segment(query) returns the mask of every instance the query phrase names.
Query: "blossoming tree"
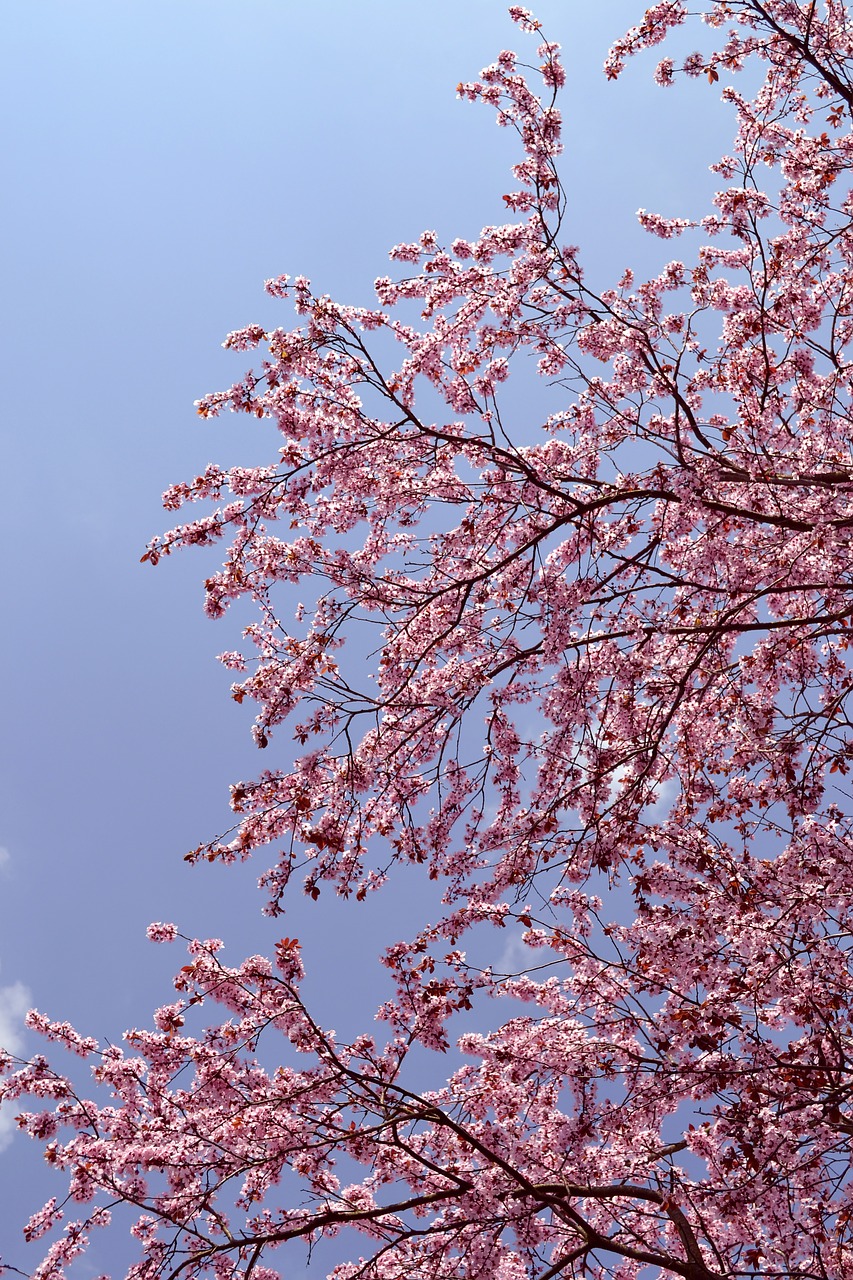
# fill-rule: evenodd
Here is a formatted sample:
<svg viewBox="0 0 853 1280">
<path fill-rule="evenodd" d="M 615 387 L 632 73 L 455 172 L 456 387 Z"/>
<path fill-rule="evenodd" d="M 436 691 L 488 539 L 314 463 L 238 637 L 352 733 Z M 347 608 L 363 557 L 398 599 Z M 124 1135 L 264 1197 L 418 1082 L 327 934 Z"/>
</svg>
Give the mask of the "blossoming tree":
<svg viewBox="0 0 853 1280">
<path fill-rule="evenodd" d="M 692 17 L 681 0 L 662 0 L 610 51 L 606 74 L 693 20 L 703 52 L 658 64 L 660 84 L 701 75 L 737 113 L 733 151 L 714 166 L 722 186 L 702 223 L 640 212 L 649 232 L 694 246 L 649 280 L 626 270 L 603 292 L 585 279 L 560 179 L 559 51 L 524 8 L 509 10 L 541 64 L 526 69 L 507 51 L 458 93 L 487 104 L 520 138 L 508 223 L 445 246 L 430 232 L 391 251 L 396 274 L 376 281 L 377 309 L 342 306 L 287 277 L 267 283 L 271 295 L 295 303 L 297 327 L 233 332 L 225 345 L 264 353 L 241 382 L 198 403 L 203 417 L 229 410 L 268 420 L 274 455 L 268 467 L 208 469 L 165 494 L 169 510 L 202 501 L 206 511 L 151 542 L 145 559 L 222 540 L 225 564 L 205 584 L 212 617 L 243 596 L 256 608 L 244 651 L 225 654 L 236 700 L 256 703 L 255 739 L 277 765 L 232 788 L 235 829 L 188 857 L 231 862 L 271 846 L 275 859 L 261 880 L 273 916 L 294 891 L 365 899 L 410 862 L 434 885 L 442 909 L 383 956 L 397 992 L 379 1011 L 378 1030 L 342 1044 L 302 1001 L 299 941 L 284 937 L 273 955 L 226 966 L 217 941 L 195 941 L 153 1028 L 106 1048 L 35 1012 L 30 1025 L 88 1059 L 109 1101 L 87 1099 L 44 1058 L 3 1062 L 2 1096 L 38 1100 L 20 1121 L 70 1179 L 69 1199 L 33 1214 L 27 1237 L 54 1235 L 36 1277 L 58 1278 L 118 1205 L 134 1207 L 129 1276 L 270 1280 L 288 1269 L 293 1248 L 341 1233 L 336 1280 L 604 1277 L 853 1277 L 853 974 L 853 831 L 845 780 L 853 755 L 849 701 L 853 571 L 853 195 L 853 20 L 843 0 L 707 0 Z M 412 1087 L 406 1057 L 416 1044 L 465 1056 L 429 1093 Z M 492 929 L 519 932 L 524 960 L 510 974 L 474 961 Z M 457 1034 L 458 1011 L 475 1009 L 481 1027 L 512 1014 L 491 1032 Z M 171 941 L 177 929 L 161 923 L 149 935 Z"/>
</svg>

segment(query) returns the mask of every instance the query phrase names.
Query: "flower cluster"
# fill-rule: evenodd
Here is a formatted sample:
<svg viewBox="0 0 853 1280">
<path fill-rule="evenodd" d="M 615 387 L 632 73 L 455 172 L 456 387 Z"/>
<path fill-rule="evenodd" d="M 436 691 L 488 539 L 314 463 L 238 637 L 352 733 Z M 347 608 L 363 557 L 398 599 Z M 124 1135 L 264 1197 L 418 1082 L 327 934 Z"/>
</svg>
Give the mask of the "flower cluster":
<svg viewBox="0 0 853 1280">
<path fill-rule="evenodd" d="M 539 42 L 533 72 L 506 50 L 459 94 L 488 106 L 520 142 L 506 221 L 445 245 L 433 230 L 394 248 L 373 309 L 336 304 L 301 277 L 267 282 L 268 293 L 295 306 L 293 329 L 248 327 L 228 336 L 229 349 L 259 351 L 257 368 L 197 405 L 205 417 L 231 410 L 264 420 L 272 438 L 269 465 L 207 469 L 164 495 L 167 510 L 203 509 L 150 544 L 151 562 L 181 546 L 223 544 L 223 565 L 205 581 L 207 613 L 220 618 L 238 601 L 255 609 L 241 648 L 223 653 L 234 699 L 255 706 L 254 741 L 275 764 L 231 788 L 235 828 L 188 857 L 229 862 L 275 849 L 261 881 L 273 916 L 295 890 L 365 900 L 406 867 L 438 889 L 441 904 L 417 935 L 388 948 L 380 1032 L 344 1044 L 305 1007 L 300 941 L 282 937 L 273 954 L 226 966 L 220 940 L 192 940 L 171 999 L 118 1049 L 33 1012 L 29 1025 L 86 1060 L 109 1103 L 91 1101 L 41 1059 L 0 1058 L 0 1100 L 39 1099 L 20 1119 L 92 1214 L 64 1225 L 36 1276 L 58 1280 L 115 1201 L 136 1206 L 134 1280 L 285 1275 L 295 1246 L 355 1230 L 361 1236 L 335 1280 L 608 1278 L 853 1276 L 849 1138 L 853 1128 L 853 819 L 843 781 L 853 765 L 851 643 L 853 535 L 853 136 L 850 131 L 853 30 L 847 5 L 707 0 L 701 53 L 658 63 L 658 83 L 752 72 L 748 88 L 723 90 L 737 124 L 730 152 L 713 167 L 722 185 L 703 219 L 638 213 L 652 235 L 695 247 L 647 276 L 621 268 L 599 288 L 563 236 L 570 209 L 559 177 L 561 53 L 528 10 L 513 5 L 511 18 Z M 681 0 L 662 0 L 612 48 L 607 75 L 691 20 Z M 446 1053 L 455 1042 L 465 1062 L 417 1094 L 411 1047 Z M 60 1227 L 54 1201 L 29 1220 L 32 1240 Z M 154 923 L 152 941 L 173 941 L 175 925 Z"/>
</svg>

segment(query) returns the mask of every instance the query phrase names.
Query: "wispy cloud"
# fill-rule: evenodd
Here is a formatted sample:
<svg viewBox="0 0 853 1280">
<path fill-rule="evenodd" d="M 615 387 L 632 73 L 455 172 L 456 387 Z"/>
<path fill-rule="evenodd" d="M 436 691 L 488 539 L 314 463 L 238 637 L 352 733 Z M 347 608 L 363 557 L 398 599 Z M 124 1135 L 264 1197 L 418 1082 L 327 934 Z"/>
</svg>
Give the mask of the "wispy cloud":
<svg viewBox="0 0 853 1280">
<path fill-rule="evenodd" d="M 16 1055 L 22 1053 L 24 1048 L 23 1019 L 32 1002 L 31 994 L 23 982 L 0 986 L 0 1047 Z M 0 1108 L 0 1151 L 4 1150 L 10 1143 L 15 1132 L 14 1111 L 8 1108 Z"/>
<path fill-rule="evenodd" d="M 529 947 L 523 941 L 523 935 L 521 930 L 513 930 L 506 941 L 500 956 L 495 967 L 497 972 L 504 974 L 513 974 L 520 973 L 542 964 L 544 960 L 553 959 L 552 953 Z"/>
<path fill-rule="evenodd" d="M 0 873 L 6 872 L 11 864 L 11 856 L 9 851 L 5 846 L 0 846 Z"/>
</svg>

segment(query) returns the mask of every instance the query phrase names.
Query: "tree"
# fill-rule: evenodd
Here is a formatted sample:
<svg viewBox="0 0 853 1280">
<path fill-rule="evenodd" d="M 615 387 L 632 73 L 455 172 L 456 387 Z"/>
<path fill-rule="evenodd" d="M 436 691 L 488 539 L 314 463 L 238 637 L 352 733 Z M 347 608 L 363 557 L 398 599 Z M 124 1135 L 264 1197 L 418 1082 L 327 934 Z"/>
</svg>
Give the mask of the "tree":
<svg viewBox="0 0 853 1280">
<path fill-rule="evenodd" d="M 538 70 L 505 53 L 459 94 L 490 105 L 521 140 L 508 224 L 444 247 L 431 232 L 392 251 L 398 275 L 377 280 L 378 310 L 337 305 L 300 278 L 268 281 L 268 292 L 296 303 L 297 328 L 233 332 L 232 350 L 267 349 L 258 369 L 197 406 L 203 417 L 228 409 L 270 420 L 278 453 L 269 467 L 208 469 L 165 494 L 167 509 L 202 500 L 214 509 L 153 540 L 144 558 L 154 563 L 180 546 L 228 542 L 224 566 L 205 583 L 210 615 L 245 597 L 257 612 L 245 635 L 254 654 L 225 653 L 236 701 L 254 700 L 258 748 L 291 731 L 299 759 L 232 788 L 236 828 L 188 857 L 233 862 L 271 843 L 277 860 L 261 879 L 274 915 L 298 876 L 313 899 L 327 889 L 361 901 L 410 862 L 441 890 L 442 914 L 384 956 L 397 993 L 379 1012 L 383 1032 L 340 1044 L 303 1003 L 298 940 L 229 968 L 216 941 L 190 940 L 175 999 L 119 1050 L 33 1012 L 30 1025 L 89 1060 L 111 1103 L 88 1100 L 42 1056 L 21 1064 L 4 1055 L 3 1097 L 42 1100 L 20 1118 L 86 1208 L 60 1231 L 35 1276 L 58 1277 L 116 1205 L 136 1207 L 134 1277 L 272 1277 L 289 1244 L 349 1231 L 336 1280 L 678 1276 L 853 1277 L 850 1139 L 853 1132 L 853 834 L 845 780 L 853 755 L 849 702 L 853 504 L 850 342 L 853 337 L 853 24 L 842 0 L 706 0 L 701 52 L 659 62 L 657 82 L 742 75 L 755 91 L 722 88 L 738 119 L 733 151 L 714 167 L 724 183 L 702 223 L 640 211 L 650 233 L 696 241 L 691 266 L 676 260 L 639 285 L 628 269 L 610 289 L 594 289 L 564 237 L 570 218 L 560 177 L 559 50 L 518 5 L 510 16 L 538 45 Z M 460 1013 L 493 996 L 516 1002 L 498 1029 L 457 1037 L 466 1062 L 429 1093 L 409 1085 L 411 1047 L 450 1049 Z M 611 50 L 606 74 L 692 20 L 681 0 L 662 0 Z M 503 974 L 472 959 L 488 929 L 522 930 L 525 967 Z M 26 1225 L 34 1239 L 60 1224 L 55 1199 Z M 286 584 L 313 593 L 290 620 Z M 224 1013 L 190 1034 L 204 1001 Z M 175 926 L 156 924 L 153 940 L 174 939 Z"/>
</svg>

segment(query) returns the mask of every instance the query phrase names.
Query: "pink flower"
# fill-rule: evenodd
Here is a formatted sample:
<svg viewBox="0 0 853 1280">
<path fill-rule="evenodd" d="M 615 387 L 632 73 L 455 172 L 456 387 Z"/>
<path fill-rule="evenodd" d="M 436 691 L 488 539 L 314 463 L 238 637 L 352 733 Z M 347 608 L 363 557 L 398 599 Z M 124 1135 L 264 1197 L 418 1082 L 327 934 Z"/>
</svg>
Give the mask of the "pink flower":
<svg viewBox="0 0 853 1280">
<path fill-rule="evenodd" d="M 171 923 L 154 922 L 147 927 L 146 934 L 149 940 L 156 942 L 169 942 L 174 940 L 178 934 L 177 926 Z"/>
<path fill-rule="evenodd" d="M 512 5 L 508 11 L 511 18 L 524 32 L 535 32 L 540 29 L 541 23 L 537 21 L 531 11 L 519 5 Z"/>
<path fill-rule="evenodd" d="M 656 83 L 661 86 L 666 87 L 673 85 L 673 73 L 674 63 L 671 58 L 667 58 L 660 61 L 657 65 L 654 78 Z"/>
</svg>

